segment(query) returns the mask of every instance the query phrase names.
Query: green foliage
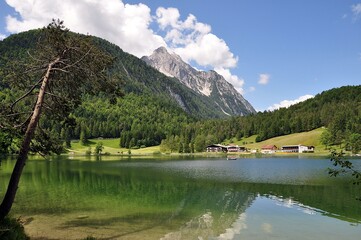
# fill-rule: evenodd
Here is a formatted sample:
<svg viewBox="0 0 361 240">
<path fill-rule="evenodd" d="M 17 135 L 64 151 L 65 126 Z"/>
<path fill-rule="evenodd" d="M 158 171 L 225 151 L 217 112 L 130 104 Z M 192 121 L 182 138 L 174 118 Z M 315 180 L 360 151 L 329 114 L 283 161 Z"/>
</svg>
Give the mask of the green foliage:
<svg viewBox="0 0 361 240">
<path fill-rule="evenodd" d="M 334 150 L 331 150 L 331 159 L 330 159 L 334 166 L 339 168 L 328 169 L 328 172 L 330 176 L 336 177 L 341 174 L 349 174 L 353 176 L 354 180 L 353 184 L 357 184 L 357 185 L 361 183 L 361 173 L 359 170 L 355 169 L 354 165 L 348 160 L 344 159 L 344 151 L 338 152 Z"/>
<path fill-rule="evenodd" d="M 84 129 L 82 129 L 80 135 L 79 140 L 80 138 L 80 142 L 83 146 L 84 145 L 87 143 L 87 139 L 86 132 Z"/>
<path fill-rule="evenodd" d="M 194 150 L 197 152 L 203 152 L 205 149 L 207 145 L 206 142 L 206 136 L 202 134 L 200 134 L 196 136 L 194 142 Z"/>
<path fill-rule="evenodd" d="M 327 128 L 321 135 L 320 141 L 324 146 L 325 144 L 326 149 L 331 145 L 333 144 L 332 137 L 332 136 L 329 130 Z"/>
<path fill-rule="evenodd" d="M 359 133 L 352 133 L 347 137 L 346 142 L 346 149 L 351 151 L 351 153 L 356 154 L 361 150 L 361 134 Z"/>
<path fill-rule="evenodd" d="M 92 152 L 92 149 L 89 145 L 87 152 L 86 150 L 85 155 L 90 156 Z"/>
<path fill-rule="evenodd" d="M 151 95 L 145 95 L 141 98 L 133 93 L 125 95 L 123 99 L 118 99 L 116 104 L 111 104 L 107 101 L 105 96 L 92 97 L 88 96 L 84 97 L 84 103 L 73 113 L 77 120 L 77 124 L 73 132 L 73 138 L 78 138 L 80 134 L 82 140 L 82 132 L 85 127 L 89 130 L 88 138 L 96 138 L 100 137 L 109 138 L 120 138 L 119 143 L 120 147 L 129 148 L 135 147 L 159 145 L 162 139 L 168 134 L 179 134 L 182 126 L 194 120 L 175 105 L 170 102 Z"/>
<path fill-rule="evenodd" d="M 100 155 L 102 152 L 104 148 L 103 143 L 102 142 L 98 142 L 96 145 L 94 153 L 97 155 Z"/>
<path fill-rule="evenodd" d="M 0 239 L 5 240 L 26 240 L 30 239 L 30 238 L 26 236 L 23 226 L 15 219 L 5 218 L 4 220 L 0 220 Z"/>
<path fill-rule="evenodd" d="M 45 94 L 41 101 L 41 118 L 31 145 L 31 151 L 44 154 L 53 153 L 59 153 L 63 151 L 62 141 L 65 147 L 70 147 L 71 134 L 70 130 L 74 122 L 70 114 L 81 102 L 84 93 L 91 94 L 102 92 L 107 92 L 110 100 L 116 96 L 122 95 L 119 90 L 121 83 L 116 75 L 109 75 L 108 68 L 113 62 L 113 58 L 97 47 L 91 42 L 91 37 L 72 33 L 64 27 L 62 22 L 53 20 L 48 27 L 35 31 L 31 31 L 8 38 L 0 42 L 0 91 L 0 129 L 1 135 L 0 143 L 8 145 L 8 138 L 16 143 L 18 139 L 22 139 L 32 114 L 38 94 L 41 90 L 40 86 L 45 83 L 44 79 L 48 79 L 44 88 Z M 3 151 L 10 152 L 9 146 L 4 146 Z M 3 137 L 6 132 L 10 132 L 12 136 Z"/>
<path fill-rule="evenodd" d="M 11 134 L 4 131 L 2 133 L 0 130 L 0 155 L 3 154 L 5 154 L 9 152 L 9 147 L 11 146 L 12 140 Z"/>
</svg>

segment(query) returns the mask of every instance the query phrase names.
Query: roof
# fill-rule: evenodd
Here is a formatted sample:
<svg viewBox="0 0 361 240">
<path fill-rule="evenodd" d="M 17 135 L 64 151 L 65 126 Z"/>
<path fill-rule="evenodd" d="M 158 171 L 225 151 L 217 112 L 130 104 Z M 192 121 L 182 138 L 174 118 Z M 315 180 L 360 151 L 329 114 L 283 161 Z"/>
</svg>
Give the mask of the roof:
<svg viewBox="0 0 361 240">
<path fill-rule="evenodd" d="M 275 145 L 264 145 L 266 146 L 262 146 L 261 149 L 273 149 L 278 147 Z"/>
<path fill-rule="evenodd" d="M 208 145 L 207 148 L 210 147 L 219 147 L 223 148 L 227 147 L 220 144 L 210 144 L 212 145 Z"/>
<path fill-rule="evenodd" d="M 300 144 L 296 145 L 285 145 L 281 147 L 310 147 L 308 148 L 313 147 L 314 149 L 314 146 L 308 146 Z"/>
</svg>

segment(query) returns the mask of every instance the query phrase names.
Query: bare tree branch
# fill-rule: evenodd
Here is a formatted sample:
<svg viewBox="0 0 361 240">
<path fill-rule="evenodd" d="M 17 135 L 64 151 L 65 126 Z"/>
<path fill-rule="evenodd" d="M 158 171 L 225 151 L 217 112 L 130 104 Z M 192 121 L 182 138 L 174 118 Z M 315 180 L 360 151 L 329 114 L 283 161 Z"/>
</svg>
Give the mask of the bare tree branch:
<svg viewBox="0 0 361 240">
<path fill-rule="evenodd" d="M 29 122 L 32 116 L 33 112 L 30 112 L 29 116 L 27 118 L 23 123 L 18 125 L 14 125 L 14 128 L 20 128 L 24 126 L 27 122 Z"/>
<path fill-rule="evenodd" d="M 30 112 L 28 111 L 26 112 L 12 113 L 13 114 L 0 115 L 0 117 L 11 117 L 19 115 L 28 114 L 33 112 L 31 110 Z"/>
<path fill-rule="evenodd" d="M 41 71 L 45 71 L 47 66 L 44 64 L 45 65 L 38 67 L 40 66 L 37 66 L 31 67 L 25 70 L 24 73 L 24 74 L 31 73 L 39 71 L 39 72 Z"/>
<path fill-rule="evenodd" d="M 54 68 L 51 70 L 55 71 L 59 71 L 67 73 L 68 73 L 70 72 L 61 68 Z"/>
<path fill-rule="evenodd" d="M 64 97 L 56 95 L 50 92 L 45 92 L 45 94 L 50 96 L 53 97 L 64 100 L 66 100 Z"/>
<path fill-rule="evenodd" d="M 76 61 L 72 64 L 68 65 L 65 67 L 63 69 L 72 67 L 83 61 L 89 54 L 92 49 L 93 48 L 89 48 L 87 52 L 78 60 Z"/>
<path fill-rule="evenodd" d="M 10 107 L 10 111 L 12 112 L 15 105 L 20 101 L 30 95 L 37 86 L 39 86 L 39 85 L 42 81 L 42 79 L 40 79 L 37 83 L 32 86 L 29 91 L 24 94 L 24 95 L 19 98 L 14 102 L 12 104 Z"/>
<path fill-rule="evenodd" d="M 29 50 L 28 49 L 27 53 L 30 57 L 32 59 L 37 62 L 42 62 L 40 59 L 36 58 L 31 54 Z"/>
</svg>

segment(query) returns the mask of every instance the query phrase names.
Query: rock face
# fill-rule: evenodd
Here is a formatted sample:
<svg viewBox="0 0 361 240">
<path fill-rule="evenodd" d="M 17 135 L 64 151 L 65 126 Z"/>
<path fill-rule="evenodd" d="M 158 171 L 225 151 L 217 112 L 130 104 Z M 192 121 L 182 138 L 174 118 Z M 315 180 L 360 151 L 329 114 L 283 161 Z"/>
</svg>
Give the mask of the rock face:
<svg viewBox="0 0 361 240">
<path fill-rule="evenodd" d="M 243 97 L 233 86 L 233 85 L 226 81 L 223 76 L 214 71 L 198 71 L 182 60 L 177 54 L 168 52 L 163 46 L 154 51 L 152 55 L 142 57 L 142 60 L 148 64 L 169 77 L 172 77 L 177 79 L 183 84 L 194 91 L 209 98 L 209 100 L 215 108 L 219 109 L 226 115 L 246 115 L 257 112 L 247 100 L 246 101 Z"/>
</svg>

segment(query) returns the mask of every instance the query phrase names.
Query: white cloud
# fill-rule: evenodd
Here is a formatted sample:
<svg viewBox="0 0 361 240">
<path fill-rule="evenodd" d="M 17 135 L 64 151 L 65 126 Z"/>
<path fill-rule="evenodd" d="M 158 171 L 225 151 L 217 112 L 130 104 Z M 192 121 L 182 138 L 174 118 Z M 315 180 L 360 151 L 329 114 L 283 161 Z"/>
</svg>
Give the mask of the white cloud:
<svg viewBox="0 0 361 240">
<path fill-rule="evenodd" d="M 177 47 L 173 50 L 181 56 L 184 60 L 188 62 L 194 60 L 198 64 L 202 66 L 210 66 L 216 68 L 232 68 L 236 66 L 238 59 L 234 57 L 233 53 L 230 52 L 228 47 L 224 41 L 213 34 L 209 33 L 194 41 L 189 43 L 185 46 L 181 47 Z"/>
<path fill-rule="evenodd" d="M 253 92 L 257 89 L 253 86 L 249 87 L 249 92 Z"/>
<path fill-rule="evenodd" d="M 212 68 L 224 77 L 229 82 L 241 93 L 243 93 L 243 88 L 244 80 L 235 75 L 232 74 L 230 69 L 237 66 L 238 58 L 232 53 L 224 40 L 211 33 L 211 27 L 204 23 L 199 22 L 195 16 L 191 14 L 183 21 L 180 18 L 181 16 L 177 8 L 167 8 L 159 7 L 156 12 L 156 20 L 158 23 L 161 30 L 165 32 L 165 40 L 169 45 L 169 47 L 185 61 L 189 63 L 193 61 L 201 67 L 208 67 Z"/>
<path fill-rule="evenodd" d="M 234 239 L 235 235 L 239 235 L 243 229 L 244 230 L 248 228 L 248 227 L 246 223 L 247 214 L 243 213 L 239 215 L 239 216 L 232 224 L 230 228 L 225 229 L 225 232 L 219 235 L 217 239 L 222 240 L 229 240 Z"/>
<path fill-rule="evenodd" d="M 0 33 L 0 41 L 1 41 L 7 37 L 6 35 Z"/>
<path fill-rule="evenodd" d="M 314 97 L 313 95 L 305 95 L 298 98 L 299 99 L 291 100 L 284 100 L 277 104 L 275 104 L 269 107 L 268 108 L 267 110 L 271 111 L 276 110 L 282 108 L 288 108 L 290 106 Z"/>
<path fill-rule="evenodd" d="M 267 223 L 263 223 L 261 227 L 264 232 L 270 234 L 273 232 L 273 228 L 271 224 Z"/>
<path fill-rule="evenodd" d="M 242 94 L 244 93 L 243 87 L 244 83 L 244 80 L 235 75 L 232 75 L 229 69 L 220 68 L 216 68 L 215 71 L 221 75 L 230 83 L 234 86 L 236 90 Z"/>
<path fill-rule="evenodd" d="M 156 12 L 156 19 L 162 31 L 163 29 L 166 33 L 165 39 L 172 49 L 178 54 L 187 62 L 194 61 L 201 66 L 209 66 L 215 68 L 232 68 L 236 66 L 238 59 L 230 50 L 224 40 L 211 33 L 211 27 L 208 25 L 197 21 L 196 17 L 191 14 L 184 21 L 180 20 L 180 14 L 177 8 L 167 8 L 159 7 Z"/>
<path fill-rule="evenodd" d="M 161 29 L 164 29 L 168 26 L 172 26 L 173 28 L 177 28 L 179 24 L 180 13 L 179 13 L 178 9 L 174 8 L 170 8 L 166 9 L 162 7 L 159 7 L 156 12 L 156 14 L 157 22 L 158 22 Z"/>
<path fill-rule="evenodd" d="M 357 17 L 361 16 L 361 3 L 357 3 L 359 4 L 355 4 L 351 6 L 351 9 L 353 13 L 355 18 L 359 18 Z"/>
<path fill-rule="evenodd" d="M 268 74 L 260 74 L 259 77 L 258 84 L 265 85 L 267 85 L 270 79 L 270 75 Z"/>
<path fill-rule="evenodd" d="M 27 30 L 46 26 L 54 18 L 64 20 L 64 24 L 72 31 L 87 34 L 95 35 L 106 39 L 118 45 L 124 50 L 133 54 L 139 57 L 145 55 L 151 54 L 154 49 L 160 46 L 166 46 L 165 42 L 161 36 L 157 35 L 150 29 L 149 25 L 152 20 L 149 7 L 141 3 L 135 5 L 125 4 L 119 0 L 105 0 L 101 1 L 87 0 L 79 0 L 75 1 L 71 0 L 37 1 L 29 0 L 6 0 L 7 4 L 14 8 L 20 17 L 10 16 L 6 16 L 7 31 L 11 33 L 16 33 Z"/>
<path fill-rule="evenodd" d="M 75 32 L 93 35 L 103 38 L 120 46 L 123 50 L 139 57 L 150 54 L 158 47 L 165 46 L 177 53 L 187 62 L 195 62 L 201 67 L 223 70 L 221 74 L 241 92 L 244 81 L 231 73 L 230 69 L 237 66 L 238 57 L 233 54 L 224 40 L 211 33 L 211 27 L 207 24 L 199 22 L 194 15 L 189 14 L 185 20 L 181 20 L 181 15 L 178 9 L 159 7 L 153 17 L 150 9 L 146 4 L 125 4 L 120 0 L 105 0 L 101 1 L 91 0 L 59 0 L 45 1 L 23 0 L 6 0 L 7 4 L 15 9 L 16 14 L 6 16 L 6 30 L 10 33 L 17 33 L 31 29 L 44 27 L 50 23 L 52 19 L 63 19 L 66 27 Z M 153 22 L 158 23 L 160 32 L 164 37 L 155 33 L 149 25 Z"/>
</svg>

